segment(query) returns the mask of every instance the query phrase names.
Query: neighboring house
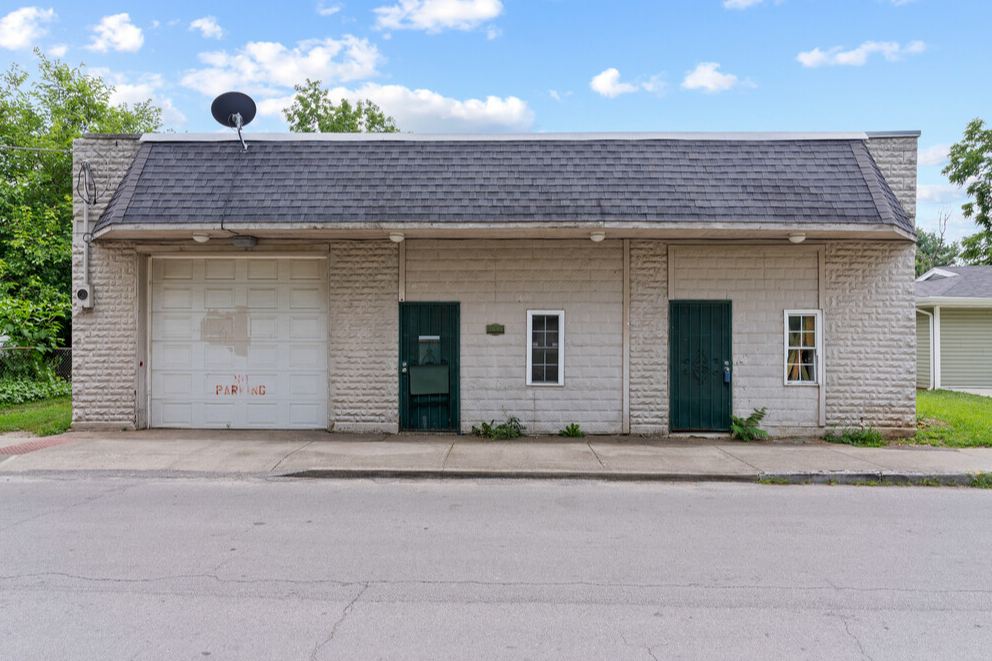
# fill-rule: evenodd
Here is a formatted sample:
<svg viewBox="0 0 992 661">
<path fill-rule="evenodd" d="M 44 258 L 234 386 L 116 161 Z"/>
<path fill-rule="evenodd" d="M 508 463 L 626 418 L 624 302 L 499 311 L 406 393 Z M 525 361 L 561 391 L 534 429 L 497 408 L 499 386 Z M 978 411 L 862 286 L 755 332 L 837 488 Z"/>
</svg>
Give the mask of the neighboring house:
<svg viewBox="0 0 992 661">
<path fill-rule="evenodd" d="M 923 389 L 992 389 L 992 266 L 946 266 L 932 269 L 916 280 L 917 365 L 917 387 Z"/>
<path fill-rule="evenodd" d="M 915 429 L 913 301 L 917 132 L 829 134 L 560 134 L 466 136 L 317 134 L 246 135 L 248 150 L 232 135 L 88 135 L 74 143 L 75 167 L 88 160 L 105 198 L 88 210 L 93 237 L 84 274 L 83 205 L 76 200 L 74 285 L 91 285 L 91 309 L 74 302 L 74 426 L 85 427 L 325 428 L 338 431 L 470 430 L 473 424 L 516 415 L 531 433 L 552 433 L 573 422 L 589 433 L 662 434 L 728 430 L 730 415 L 768 407 L 765 427 L 775 435 L 816 435 L 831 427 L 867 425 L 902 435 Z"/>
</svg>

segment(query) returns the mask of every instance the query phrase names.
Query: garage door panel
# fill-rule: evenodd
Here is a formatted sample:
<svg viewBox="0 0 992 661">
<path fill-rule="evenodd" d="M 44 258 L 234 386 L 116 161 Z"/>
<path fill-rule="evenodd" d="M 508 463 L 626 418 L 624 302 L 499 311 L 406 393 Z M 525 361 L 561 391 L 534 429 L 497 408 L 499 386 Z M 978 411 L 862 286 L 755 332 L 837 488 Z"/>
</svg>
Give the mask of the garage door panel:
<svg viewBox="0 0 992 661">
<path fill-rule="evenodd" d="M 247 261 L 247 276 L 249 280 L 277 280 L 279 273 L 279 260 L 252 259 Z"/>
<path fill-rule="evenodd" d="M 254 310 L 275 310 L 279 308 L 279 301 L 278 288 L 274 287 L 253 286 L 249 286 L 247 292 L 247 306 Z"/>
<path fill-rule="evenodd" d="M 152 425 L 160 427 L 263 428 L 324 428 L 327 424 L 327 335 L 326 264 L 323 260 L 269 259 L 184 259 L 152 258 L 152 336 L 151 369 Z M 179 269 L 168 264 L 174 261 L 183 262 Z M 190 308 L 181 308 L 189 298 Z"/>
<path fill-rule="evenodd" d="M 290 264 L 290 276 L 291 280 L 323 280 L 326 273 L 326 264 L 324 260 L 293 260 Z"/>
<path fill-rule="evenodd" d="M 256 403 L 246 408 L 246 414 L 247 422 L 254 428 L 275 428 L 287 425 L 280 425 L 279 414 L 280 406 L 277 404 L 260 404 Z"/>
<path fill-rule="evenodd" d="M 290 292 L 290 307 L 295 310 L 321 310 L 327 298 L 320 287 L 294 286 Z"/>
<path fill-rule="evenodd" d="M 327 358 L 326 347 L 319 344 L 295 344 L 289 348 L 290 355 L 289 358 L 289 365 L 294 368 L 326 370 L 326 364 Z"/>
<path fill-rule="evenodd" d="M 160 310 L 192 310 L 192 298 L 191 286 L 168 285 L 160 288 L 158 298 Z"/>
<path fill-rule="evenodd" d="M 157 280 L 191 280 L 193 277 L 193 266 L 194 260 L 184 259 L 172 259 L 168 260 L 158 260 L 154 265 L 154 271 Z"/>
<path fill-rule="evenodd" d="M 279 325 L 277 316 L 267 316 L 252 314 L 248 321 L 248 336 L 251 341 L 262 340 L 272 340 L 277 339 L 279 335 L 278 331 Z"/>
<path fill-rule="evenodd" d="M 309 421 L 321 415 L 321 411 L 316 404 L 292 403 L 289 407 L 289 411 L 290 417 L 288 426 L 292 428 L 299 428 L 306 427 L 309 423 Z"/>
<path fill-rule="evenodd" d="M 246 364 L 247 368 L 251 370 L 277 368 L 280 363 L 279 350 L 279 346 L 272 344 L 264 345 L 252 344 L 247 347 L 247 355 Z"/>
<path fill-rule="evenodd" d="M 152 387 L 164 398 L 188 400 L 193 390 L 192 375 L 188 373 L 157 372 L 153 381 Z"/>
<path fill-rule="evenodd" d="M 154 417 L 160 421 L 159 426 L 166 427 L 192 427 L 192 403 L 153 402 L 152 411 Z"/>
<path fill-rule="evenodd" d="M 203 348 L 204 364 L 208 368 L 227 367 L 231 368 L 235 367 L 235 353 L 232 347 L 220 345 L 208 345 Z"/>
<path fill-rule="evenodd" d="M 290 377 L 289 395 L 295 399 L 318 399 L 326 393 L 326 379 L 323 374 L 295 374 Z"/>
<path fill-rule="evenodd" d="M 289 337 L 293 340 L 315 341 L 326 335 L 323 326 L 322 320 L 314 317 L 301 317 L 295 316 L 290 318 L 290 326 Z"/>
<path fill-rule="evenodd" d="M 153 357 L 156 369 L 193 368 L 193 346 L 189 344 L 163 343 L 154 344 L 153 351 Z"/>
<path fill-rule="evenodd" d="M 206 260 L 204 264 L 204 279 L 209 280 L 235 280 L 237 271 L 238 260 L 230 259 L 218 259 L 216 260 Z"/>
<path fill-rule="evenodd" d="M 235 307 L 235 288 L 233 287 L 213 287 L 204 289 L 203 307 L 207 309 L 231 309 Z"/>
<path fill-rule="evenodd" d="M 192 328 L 191 317 L 188 315 L 177 316 L 176 315 L 157 315 L 157 323 L 153 327 L 152 340 L 190 340 L 194 339 Z"/>
</svg>

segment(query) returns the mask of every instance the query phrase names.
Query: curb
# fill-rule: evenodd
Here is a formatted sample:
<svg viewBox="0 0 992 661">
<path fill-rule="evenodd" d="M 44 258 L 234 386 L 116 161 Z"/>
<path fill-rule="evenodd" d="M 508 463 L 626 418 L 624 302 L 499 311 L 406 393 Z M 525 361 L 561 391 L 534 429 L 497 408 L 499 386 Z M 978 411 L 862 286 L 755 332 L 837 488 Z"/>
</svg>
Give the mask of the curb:
<svg viewBox="0 0 992 661">
<path fill-rule="evenodd" d="M 878 471 L 860 472 L 800 472 L 751 474 L 630 472 L 544 471 L 522 470 L 495 471 L 491 470 L 436 470 L 315 468 L 272 475 L 272 477 L 292 479 L 467 479 L 564 480 L 685 482 L 717 482 L 732 483 L 852 485 L 868 486 L 877 485 L 970 486 L 972 478 L 972 472 L 939 473 Z"/>
</svg>

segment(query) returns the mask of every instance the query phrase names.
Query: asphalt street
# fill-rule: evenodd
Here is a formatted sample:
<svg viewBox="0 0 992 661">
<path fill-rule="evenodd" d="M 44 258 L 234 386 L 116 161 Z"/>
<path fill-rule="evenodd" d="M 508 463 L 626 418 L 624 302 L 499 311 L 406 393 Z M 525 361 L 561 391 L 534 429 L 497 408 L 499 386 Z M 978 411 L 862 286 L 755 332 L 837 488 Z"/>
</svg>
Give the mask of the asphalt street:
<svg viewBox="0 0 992 661">
<path fill-rule="evenodd" d="M 803 486 L 552 481 L 457 481 L 110 478 L 68 475 L 43 477 L 0 476 L 0 659 L 832 659 L 988 659 L 992 636 L 992 491 L 959 488 Z"/>
</svg>

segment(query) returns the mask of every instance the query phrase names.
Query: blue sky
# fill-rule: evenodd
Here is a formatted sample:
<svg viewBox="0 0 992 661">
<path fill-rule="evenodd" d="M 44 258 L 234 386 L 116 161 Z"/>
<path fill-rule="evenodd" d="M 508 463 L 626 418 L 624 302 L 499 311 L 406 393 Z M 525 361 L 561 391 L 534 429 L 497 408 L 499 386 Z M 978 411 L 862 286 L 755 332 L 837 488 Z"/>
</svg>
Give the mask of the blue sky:
<svg viewBox="0 0 992 661">
<path fill-rule="evenodd" d="M 85 3 L 8 4 L 0 13 L 0 63 L 5 69 L 15 62 L 32 69 L 34 46 L 73 65 L 85 62 L 89 71 L 116 85 L 115 101 L 130 102 L 151 98 L 163 107 L 167 128 L 194 132 L 218 130 L 208 111 L 217 93 L 237 88 L 254 96 L 260 112 L 250 131 L 283 131 L 287 127 L 279 110 L 290 102 L 293 83 L 321 79 L 338 96 L 373 98 L 405 130 L 420 132 L 645 131 L 777 131 L 922 130 L 918 226 L 932 229 L 941 210 L 952 213 L 947 235 L 955 239 L 975 229 L 959 212 L 965 196 L 940 174 L 947 146 L 959 139 L 966 123 L 978 115 L 992 123 L 992 50 L 988 41 L 992 2 L 984 0 L 710 0 L 641 2 L 554 0 L 393 0 L 278 3 L 175 2 L 164 4 L 92 1 Z"/>
</svg>

